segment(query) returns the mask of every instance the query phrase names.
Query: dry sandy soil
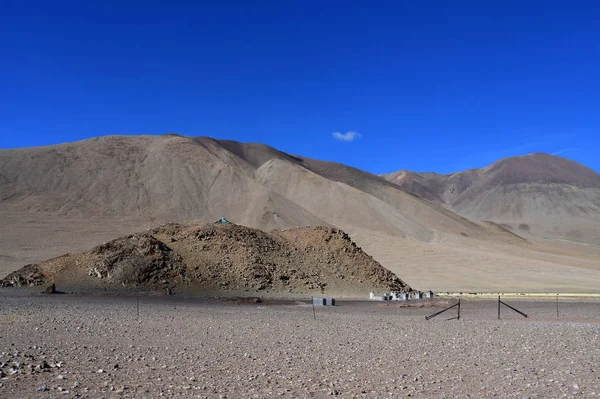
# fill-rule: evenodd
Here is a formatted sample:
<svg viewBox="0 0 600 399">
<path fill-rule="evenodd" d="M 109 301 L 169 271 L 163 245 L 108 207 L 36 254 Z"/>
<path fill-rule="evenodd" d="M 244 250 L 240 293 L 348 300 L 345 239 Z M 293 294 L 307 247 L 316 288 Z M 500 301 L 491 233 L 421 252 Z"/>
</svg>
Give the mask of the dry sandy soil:
<svg viewBox="0 0 600 399">
<path fill-rule="evenodd" d="M 375 254 L 374 258 L 415 289 L 442 292 L 567 292 L 600 293 L 600 248 L 595 246 L 569 243 L 558 245 L 548 242 L 531 242 L 527 244 L 507 244 L 483 240 L 471 240 L 467 238 L 444 236 L 433 242 L 426 243 L 415 240 L 401 240 L 375 232 L 356 231 L 350 233 L 353 238 L 368 254 Z"/>
<path fill-rule="evenodd" d="M 600 248 L 595 246 L 569 243 L 553 244 L 533 241 L 514 244 L 440 234 L 434 241 L 424 242 L 414 239 L 405 239 L 379 232 L 355 228 L 348 231 L 352 239 L 368 254 L 385 267 L 393 272 L 414 289 L 447 292 L 576 292 L 599 293 L 600 269 Z M 28 263 L 39 262 L 68 252 L 73 253 L 83 251 L 118 237 L 155 226 L 125 219 L 121 221 L 77 219 L 73 220 L 50 216 L 43 220 L 18 214 L 5 216 L 11 229 L 5 229 L 0 236 L 0 246 L 11 256 L 0 259 L 0 277 L 4 276 Z"/>
<path fill-rule="evenodd" d="M 344 302 L 333 308 L 317 308 L 315 321 L 311 306 L 304 302 L 241 304 L 211 300 L 141 297 L 140 316 L 136 316 L 136 297 L 76 297 L 69 295 L 44 296 L 19 290 L 1 290 L 2 304 L 0 311 L 0 364 L 5 375 L 0 381 L 0 397 L 15 398 L 68 397 L 93 398 L 145 398 L 168 397 L 229 398 L 313 397 L 382 398 L 410 397 L 421 398 L 548 398 L 552 397 L 593 398 L 600 395 L 600 371 L 597 360 L 600 335 L 600 302 L 561 302 L 561 319 L 556 319 L 554 303 L 546 301 L 510 302 L 531 316 L 527 319 L 503 309 L 503 320 L 496 320 L 496 304 L 491 301 L 462 301 L 461 321 L 445 321 L 445 314 L 426 322 L 424 316 L 441 308 L 433 306 L 405 308 L 398 303 Z"/>
</svg>

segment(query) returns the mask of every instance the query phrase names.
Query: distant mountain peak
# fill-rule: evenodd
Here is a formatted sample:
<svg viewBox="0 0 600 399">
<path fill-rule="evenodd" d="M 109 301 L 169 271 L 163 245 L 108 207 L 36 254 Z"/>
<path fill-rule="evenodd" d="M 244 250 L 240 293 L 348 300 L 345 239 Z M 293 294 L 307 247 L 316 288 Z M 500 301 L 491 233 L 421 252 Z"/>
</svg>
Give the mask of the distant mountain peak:
<svg viewBox="0 0 600 399">
<path fill-rule="evenodd" d="M 444 175 L 413 172 L 403 170 L 383 176 L 403 189 L 430 201 L 438 203 L 468 218 L 479 220 L 490 220 L 510 226 L 521 226 L 538 225 L 537 234 L 543 236 L 562 235 L 561 231 L 565 234 L 581 237 L 586 236 L 579 231 L 579 219 L 584 225 L 593 224 L 600 227 L 600 174 L 585 166 L 563 157 L 539 152 L 501 159 L 484 168 L 476 169 Z M 569 223 L 576 227 L 565 227 Z"/>
</svg>

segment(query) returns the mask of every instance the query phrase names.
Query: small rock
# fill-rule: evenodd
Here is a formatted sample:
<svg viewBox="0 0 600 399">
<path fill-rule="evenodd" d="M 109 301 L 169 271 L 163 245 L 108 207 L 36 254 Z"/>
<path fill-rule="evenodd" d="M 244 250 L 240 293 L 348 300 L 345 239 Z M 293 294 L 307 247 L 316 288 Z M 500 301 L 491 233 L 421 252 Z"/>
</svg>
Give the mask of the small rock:
<svg viewBox="0 0 600 399">
<path fill-rule="evenodd" d="M 39 391 L 48 391 L 48 387 L 45 385 L 43 385 L 39 387 L 38 390 Z"/>
<path fill-rule="evenodd" d="M 45 361 L 42 362 L 42 363 L 37 366 L 36 367 L 37 370 L 49 370 L 51 368 L 49 364 Z"/>
<path fill-rule="evenodd" d="M 45 291 L 45 293 L 53 294 L 57 293 L 55 284 L 51 284 L 53 285 L 47 287 Z"/>
</svg>

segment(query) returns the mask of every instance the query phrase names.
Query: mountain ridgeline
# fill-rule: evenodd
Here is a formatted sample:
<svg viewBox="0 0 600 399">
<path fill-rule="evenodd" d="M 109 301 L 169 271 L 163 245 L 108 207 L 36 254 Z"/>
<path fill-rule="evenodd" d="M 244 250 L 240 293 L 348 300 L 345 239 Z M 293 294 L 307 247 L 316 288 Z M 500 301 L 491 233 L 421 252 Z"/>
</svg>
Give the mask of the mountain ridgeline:
<svg viewBox="0 0 600 399">
<path fill-rule="evenodd" d="M 349 231 L 360 228 L 426 241 L 432 240 L 438 230 L 453 234 L 486 234 L 484 228 L 435 204 L 422 200 L 380 177 L 347 166 L 289 155 L 262 144 L 245 144 L 202 137 L 190 138 L 174 135 L 159 136 L 112 136 L 53 146 L 0 151 L 0 206 L 5 209 L 49 214 L 78 218 L 121 218 L 156 222 L 207 223 L 224 216 L 241 224 L 266 230 L 309 225 L 330 225 Z"/>
<path fill-rule="evenodd" d="M 600 174 L 591 169 L 568 159 L 541 153 L 509 158 L 498 161 L 488 167 L 444 175 L 432 173 L 419 173 L 407 171 L 401 171 L 382 176 L 406 191 L 443 206 L 473 220 L 491 220 L 523 233 L 594 243 L 600 242 Z"/>
</svg>

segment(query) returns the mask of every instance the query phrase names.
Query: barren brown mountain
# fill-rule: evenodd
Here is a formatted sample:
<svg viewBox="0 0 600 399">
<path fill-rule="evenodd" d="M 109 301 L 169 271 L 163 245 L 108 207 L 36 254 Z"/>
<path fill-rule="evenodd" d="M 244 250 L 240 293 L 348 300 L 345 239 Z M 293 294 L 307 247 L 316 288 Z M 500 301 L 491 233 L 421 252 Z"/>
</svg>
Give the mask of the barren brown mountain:
<svg viewBox="0 0 600 399">
<path fill-rule="evenodd" d="M 591 282 L 600 278 L 599 247 L 567 243 L 549 246 L 523 239 L 518 229 L 510 232 L 498 224 L 472 221 L 447 209 L 443 201 L 437 204 L 408 192 L 383 178 L 347 166 L 290 155 L 261 144 L 246 144 L 211 139 L 165 135 L 161 136 L 111 136 L 52 146 L 0 151 L 0 273 L 4 275 L 29 263 L 35 263 L 70 252 L 79 252 L 121 236 L 148 229 L 164 223 L 205 224 L 224 217 L 238 224 L 269 231 L 320 225 L 335 227 L 348 232 L 355 242 L 384 266 L 418 289 L 451 290 L 565 290 L 588 291 L 597 289 Z M 588 231 L 579 228 L 580 233 L 587 238 Z M 596 190 L 586 186 L 580 190 Z"/>
<path fill-rule="evenodd" d="M 432 173 L 419 173 L 403 171 L 385 175 L 386 179 L 406 190 L 431 201 L 441 204 L 458 213 L 473 220 L 489 220 L 494 221 L 521 235 L 560 239 L 600 245 L 600 174 L 580 164 L 564 158 L 541 153 L 536 153 L 501 160 L 485 168 L 444 175 Z"/>
</svg>

